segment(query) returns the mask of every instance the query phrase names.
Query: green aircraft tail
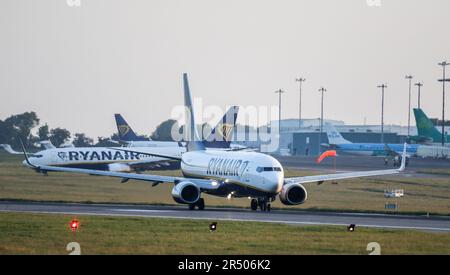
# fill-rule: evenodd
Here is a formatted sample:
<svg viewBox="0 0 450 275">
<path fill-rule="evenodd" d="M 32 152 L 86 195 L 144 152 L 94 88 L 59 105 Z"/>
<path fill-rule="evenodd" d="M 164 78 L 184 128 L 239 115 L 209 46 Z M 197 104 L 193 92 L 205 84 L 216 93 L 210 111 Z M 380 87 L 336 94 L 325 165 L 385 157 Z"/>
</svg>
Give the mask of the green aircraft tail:
<svg viewBox="0 0 450 275">
<path fill-rule="evenodd" d="M 441 132 L 437 130 L 437 129 L 433 123 L 426 115 L 423 111 L 424 110 L 416 108 L 414 109 L 413 109 L 417 127 L 418 132 L 418 136 L 432 139 L 432 141 L 437 143 L 442 142 L 442 136 Z M 450 137 L 446 136 L 445 138 L 446 142 L 449 142 Z"/>
</svg>

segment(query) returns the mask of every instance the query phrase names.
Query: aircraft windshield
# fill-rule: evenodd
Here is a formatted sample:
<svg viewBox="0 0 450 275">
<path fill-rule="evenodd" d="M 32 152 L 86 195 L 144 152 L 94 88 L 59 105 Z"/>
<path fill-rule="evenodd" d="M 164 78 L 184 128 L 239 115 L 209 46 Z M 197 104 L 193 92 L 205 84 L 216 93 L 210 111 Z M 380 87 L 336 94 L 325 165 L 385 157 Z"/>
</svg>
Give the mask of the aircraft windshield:
<svg viewBox="0 0 450 275">
<path fill-rule="evenodd" d="M 281 168 L 279 167 L 258 167 L 257 170 L 257 172 L 269 172 L 274 171 L 281 172 Z"/>
</svg>

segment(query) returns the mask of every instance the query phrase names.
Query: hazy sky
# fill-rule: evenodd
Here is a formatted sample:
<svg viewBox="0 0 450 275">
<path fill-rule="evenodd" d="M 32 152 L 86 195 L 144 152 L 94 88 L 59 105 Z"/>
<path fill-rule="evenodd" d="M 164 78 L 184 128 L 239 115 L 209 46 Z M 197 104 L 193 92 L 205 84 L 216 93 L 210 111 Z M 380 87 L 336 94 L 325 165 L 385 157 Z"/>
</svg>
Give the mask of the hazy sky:
<svg viewBox="0 0 450 275">
<path fill-rule="evenodd" d="M 320 116 L 320 99 L 318 90 L 322 85 L 328 89 L 325 100 L 325 117 L 344 121 L 350 124 L 362 124 L 366 116 L 368 124 L 378 124 L 380 120 L 380 92 L 376 85 L 386 82 L 389 87 L 386 91 L 385 123 L 406 125 L 408 85 L 405 74 L 413 74 L 416 81 L 424 81 L 422 106 L 429 116 L 441 117 L 442 87 L 436 80 L 441 77 L 442 70 L 437 63 L 450 58 L 450 0 L 381 0 L 381 7 L 369 6 L 366 0 L 291 0 L 221 0 L 81 0 L 81 7 L 70 7 L 65 0 L 0 0 L 0 120 L 12 114 L 33 110 L 52 127 L 65 127 L 73 133 L 83 132 L 94 138 L 111 134 L 115 129 L 113 114 L 120 111 L 138 132 L 150 134 L 157 124 L 169 117 L 173 106 L 182 104 L 182 72 L 188 72 L 194 97 L 202 97 L 204 105 L 217 105 L 223 108 L 228 105 L 277 105 L 279 100 L 274 91 L 280 88 L 285 90 L 283 118 L 298 117 L 298 84 L 293 80 L 301 75 L 308 80 L 304 83 L 303 112 L 305 118 L 316 118 Z M 414 86 L 412 101 L 414 107 L 418 101 Z M 450 105 L 450 84 L 447 100 Z"/>
</svg>

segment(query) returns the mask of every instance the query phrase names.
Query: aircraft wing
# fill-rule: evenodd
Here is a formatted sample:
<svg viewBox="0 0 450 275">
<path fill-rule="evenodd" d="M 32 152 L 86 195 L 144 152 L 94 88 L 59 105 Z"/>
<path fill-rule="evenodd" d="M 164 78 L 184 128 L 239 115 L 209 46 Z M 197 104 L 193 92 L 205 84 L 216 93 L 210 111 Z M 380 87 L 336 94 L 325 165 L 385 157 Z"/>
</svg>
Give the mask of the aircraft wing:
<svg viewBox="0 0 450 275">
<path fill-rule="evenodd" d="M 162 160 L 158 161 L 146 160 L 148 161 L 131 162 L 126 164 L 132 168 L 135 169 L 139 168 L 148 169 L 146 168 L 151 169 L 156 167 L 160 167 L 169 166 L 175 161 L 171 160 Z"/>
<path fill-rule="evenodd" d="M 316 182 L 321 183 L 325 181 L 338 180 L 355 178 L 376 176 L 389 175 L 399 174 L 405 170 L 406 162 L 406 145 L 405 143 L 403 151 L 401 167 L 398 169 L 376 170 L 370 171 L 362 171 L 343 173 L 332 174 L 311 176 L 288 178 L 285 179 L 285 184 L 299 183 L 299 184 Z"/>
<path fill-rule="evenodd" d="M 148 152 L 144 152 L 128 149 L 122 149 L 110 147 L 109 149 L 126 152 L 131 153 L 136 153 L 140 154 L 145 155 L 156 157 L 166 158 L 168 160 L 164 160 L 166 161 L 170 160 L 175 161 L 181 161 L 181 157 L 179 157 L 171 155 L 160 154 Z"/>
<path fill-rule="evenodd" d="M 120 172 L 115 172 L 96 170 L 73 168 L 60 167 L 50 166 L 40 166 L 29 163 L 36 170 L 40 172 L 65 172 L 82 174 L 103 176 L 107 176 L 112 177 L 121 178 L 124 182 L 128 180 L 138 180 L 145 181 L 153 183 L 176 183 L 184 181 L 188 181 L 193 183 L 203 190 L 213 190 L 219 188 L 219 183 L 213 180 L 209 180 L 193 178 L 189 178 L 157 175 L 143 174 L 126 173 Z"/>
</svg>

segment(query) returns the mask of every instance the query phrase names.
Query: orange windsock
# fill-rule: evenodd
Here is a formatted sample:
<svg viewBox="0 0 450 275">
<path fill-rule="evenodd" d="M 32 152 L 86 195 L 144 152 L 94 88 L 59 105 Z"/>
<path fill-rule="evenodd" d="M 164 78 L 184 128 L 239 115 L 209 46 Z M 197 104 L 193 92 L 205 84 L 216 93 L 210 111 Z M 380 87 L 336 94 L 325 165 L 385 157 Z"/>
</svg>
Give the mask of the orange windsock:
<svg viewBox="0 0 450 275">
<path fill-rule="evenodd" d="M 317 160 L 317 162 L 318 164 L 322 162 L 325 158 L 330 157 L 336 157 L 337 155 L 335 150 L 328 150 L 321 154 Z"/>
</svg>

